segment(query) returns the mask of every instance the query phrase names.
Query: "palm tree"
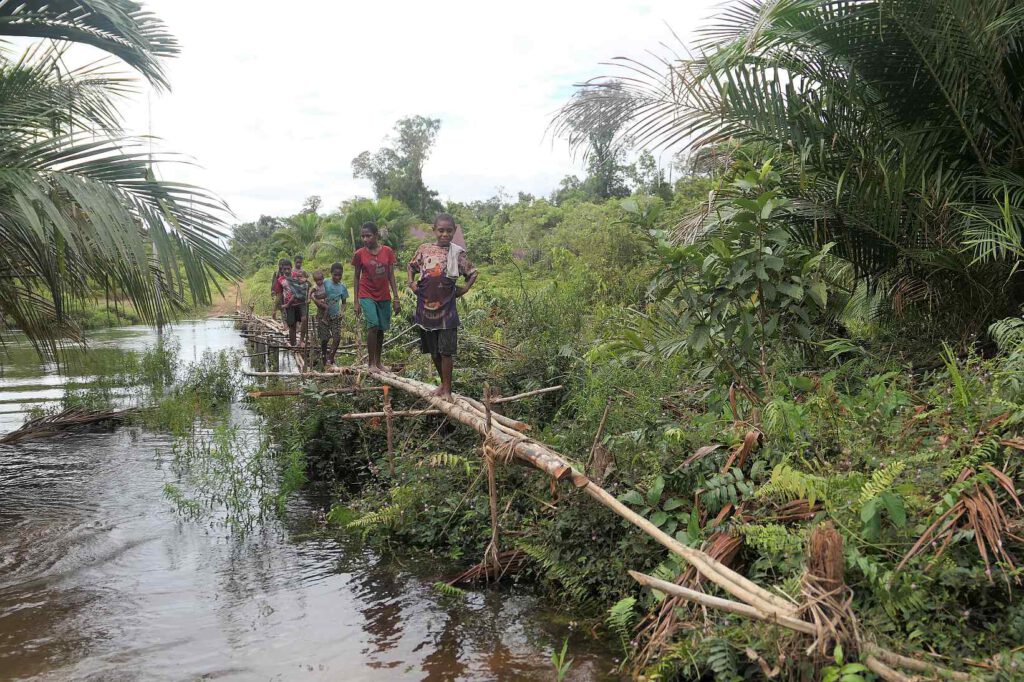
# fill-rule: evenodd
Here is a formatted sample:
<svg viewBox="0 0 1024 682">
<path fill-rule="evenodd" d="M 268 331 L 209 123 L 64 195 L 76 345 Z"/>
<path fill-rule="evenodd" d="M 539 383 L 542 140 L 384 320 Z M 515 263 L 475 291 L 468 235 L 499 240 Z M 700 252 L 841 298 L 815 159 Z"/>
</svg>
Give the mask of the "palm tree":
<svg viewBox="0 0 1024 682">
<path fill-rule="evenodd" d="M 586 144 L 585 130 L 619 123 L 620 134 L 640 145 L 700 148 L 734 141 L 757 151 L 783 173 L 783 190 L 793 201 L 790 219 L 795 235 L 812 244 L 836 243 L 833 253 L 849 262 L 859 277 L 886 292 L 891 312 L 901 307 L 930 311 L 931 319 L 952 317 L 966 336 L 987 320 L 1016 311 L 1024 300 L 1024 286 L 1019 269 L 1024 199 L 1024 12 L 1014 0 L 746 0 L 728 5 L 701 35 L 696 58 L 667 58 L 652 65 L 623 59 L 624 77 L 591 81 L 565 108 L 555 125 L 575 144 Z"/>
<path fill-rule="evenodd" d="M 374 222 L 380 229 L 381 241 L 396 250 L 400 248 L 406 236 L 409 227 L 416 219 L 404 204 L 390 196 L 383 196 L 375 200 L 359 199 L 342 207 L 345 215 L 343 237 L 352 242 L 353 248 L 357 248 L 362 244 L 359 240 L 360 226 L 366 222 Z"/>
<path fill-rule="evenodd" d="M 69 305 L 85 299 L 93 285 L 106 285 L 122 291 L 145 320 L 154 321 L 185 306 L 188 298 L 200 303 L 210 300 L 212 275 L 236 276 L 239 265 L 223 247 L 225 205 L 209 192 L 187 185 L 157 179 L 155 172 L 168 157 L 151 155 L 142 141 L 124 136 L 116 109 L 116 100 L 132 90 L 132 83 L 109 59 L 77 69 L 67 69 L 62 56 L 68 46 L 36 45 L 16 60 L 6 45 L 0 44 L 0 283 L 0 317 L 23 330 L 42 352 L 55 350 L 59 338 L 80 338 L 79 331 L 66 314 Z M 160 60 L 177 53 L 177 44 L 155 17 L 130 0 L 93 2 L 29 0 L 0 4 L 0 35 L 29 36 L 87 43 L 108 52 L 135 69 L 157 87 L 167 87 Z"/>
</svg>

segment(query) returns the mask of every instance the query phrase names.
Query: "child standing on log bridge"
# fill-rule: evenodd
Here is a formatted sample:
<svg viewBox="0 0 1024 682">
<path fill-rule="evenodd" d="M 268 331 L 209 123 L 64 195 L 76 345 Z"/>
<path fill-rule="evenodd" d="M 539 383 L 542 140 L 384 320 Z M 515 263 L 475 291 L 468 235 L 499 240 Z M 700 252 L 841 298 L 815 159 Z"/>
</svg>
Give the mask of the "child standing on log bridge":
<svg viewBox="0 0 1024 682">
<path fill-rule="evenodd" d="M 289 265 L 285 269 L 286 274 L 283 289 L 283 301 L 284 319 L 289 331 L 289 347 L 296 347 L 296 327 L 299 326 L 305 330 L 306 314 L 308 307 L 308 293 L 309 287 L 306 274 L 302 269 L 294 273 Z M 305 344 L 300 341 L 300 346 Z"/>
<path fill-rule="evenodd" d="M 314 280 L 317 285 L 313 293 L 313 301 L 318 309 L 316 329 L 321 349 L 321 357 L 325 367 L 334 365 L 336 353 L 340 342 L 341 323 L 344 306 L 348 297 L 348 290 L 342 282 L 343 268 L 342 264 L 337 262 L 331 265 L 331 279 L 326 281 L 320 271 L 314 272 Z M 332 342 L 328 353 L 328 340 Z"/>
<path fill-rule="evenodd" d="M 355 252 L 352 261 L 354 269 L 354 288 L 357 293 L 358 304 L 355 309 L 356 317 L 364 317 L 367 330 L 367 365 L 381 371 L 386 369 L 381 362 L 384 334 L 390 327 L 391 314 L 400 312 L 397 286 L 394 274 L 394 266 L 398 260 L 390 247 L 378 244 L 379 228 L 373 221 L 362 224 L 360 232 L 363 246 Z"/>
<path fill-rule="evenodd" d="M 434 219 L 434 232 L 437 243 L 420 245 L 407 267 L 408 286 L 417 296 L 415 324 L 419 331 L 421 352 L 430 354 L 440 377 L 441 384 L 433 394 L 448 398 L 452 391 L 453 358 L 457 351 L 457 332 L 460 323 L 455 301 L 467 293 L 476 281 L 478 273 L 469 261 L 465 249 L 451 242 L 457 229 L 454 218 L 450 214 L 440 213 Z M 465 278 L 465 284 L 459 287 L 456 282 L 460 276 Z M 421 276 L 417 283 L 414 277 L 415 272 Z"/>
<path fill-rule="evenodd" d="M 286 265 L 290 270 L 291 262 L 287 259 L 281 259 L 277 270 L 274 275 L 271 289 L 271 293 L 274 303 L 272 314 L 272 319 L 277 319 L 278 312 L 282 309 L 283 300 L 284 270 Z"/>
</svg>

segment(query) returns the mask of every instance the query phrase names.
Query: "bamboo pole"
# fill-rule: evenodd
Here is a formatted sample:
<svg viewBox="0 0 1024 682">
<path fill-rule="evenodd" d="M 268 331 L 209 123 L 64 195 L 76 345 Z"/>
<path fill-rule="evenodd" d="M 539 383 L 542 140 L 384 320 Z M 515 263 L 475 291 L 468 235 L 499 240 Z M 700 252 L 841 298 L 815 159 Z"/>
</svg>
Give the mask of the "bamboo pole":
<svg viewBox="0 0 1024 682">
<path fill-rule="evenodd" d="M 914 682 L 915 678 L 909 677 L 891 668 L 873 656 L 869 655 L 865 660 L 865 665 L 874 673 L 887 682 Z"/>
<path fill-rule="evenodd" d="M 709 555 L 699 550 L 684 545 L 662 531 L 647 519 L 627 507 L 616 498 L 582 474 L 574 474 L 572 481 L 586 493 L 603 505 L 611 509 L 617 514 L 635 525 L 667 548 L 683 558 L 708 579 L 721 587 L 735 597 L 758 609 L 768 616 L 775 617 L 794 617 L 797 607 L 778 596 L 762 588 L 740 574 L 725 566 Z"/>
<path fill-rule="evenodd" d="M 393 439 L 393 417 L 389 393 L 389 386 L 385 384 L 381 387 L 383 391 L 383 401 L 386 423 L 387 452 L 389 467 L 389 475 L 394 478 L 394 462 Z"/>
<path fill-rule="evenodd" d="M 764 622 L 776 624 L 801 633 L 817 636 L 817 627 L 812 623 L 795 618 L 787 617 L 772 617 L 747 604 L 718 597 L 694 590 L 635 571 L 629 570 L 629 575 L 642 585 L 675 596 L 703 605 Z"/>
<path fill-rule="evenodd" d="M 445 413 L 435 409 L 429 408 L 418 410 L 391 410 L 391 417 L 408 417 L 431 416 L 441 415 Z M 382 411 L 378 412 L 348 413 L 340 415 L 338 419 L 347 420 L 378 419 L 387 417 L 387 413 Z"/>
<path fill-rule="evenodd" d="M 589 454 L 586 465 L 587 469 L 592 471 L 591 466 L 594 456 L 596 450 L 601 438 L 611 406 L 610 401 L 605 408 L 594 438 Z"/>
<path fill-rule="evenodd" d="M 491 526 L 491 539 L 484 553 L 483 563 L 490 565 L 493 573 L 496 577 L 500 576 L 501 563 L 500 562 L 498 514 L 497 509 L 497 494 L 495 464 L 495 454 L 491 443 L 492 427 L 492 417 L 489 384 L 484 385 L 484 405 L 486 412 L 486 425 L 487 431 L 483 448 L 487 469 L 488 491 Z"/>
<path fill-rule="evenodd" d="M 562 384 L 548 387 L 517 394 L 511 396 L 495 398 L 491 400 L 491 405 L 507 403 L 520 400 L 526 398 L 562 390 L 564 387 Z"/>
<path fill-rule="evenodd" d="M 903 655 L 884 649 L 873 643 L 867 643 L 862 646 L 863 651 L 876 657 L 887 664 L 901 667 L 918 672 L 934 675 L 947 679 L 956 680 L 962 682 L 968 682 L 971 678 L 969 674 L 958 671 L 951 670 L 941 666 Z"/>
<path fill-rule="evenodd" d="M 254 398 L 278 397 L 287 396 L 297 396 L 302 394 L 302 391 L 294 389 L 281 389 L 277 390 L 270 390 L 254 391 L 247 393 L 247 397 Z M 326 389 L 318 392 L 322 394 L 332 395 L 341 394 L 351 394 L 363 392 L 370 392 L 384 390 L 380 387 L 344 387 L 346 388 Z M 370 413 L 375 415 L 386 416 L 383 412 L 379 413 Z"/>
</svg>

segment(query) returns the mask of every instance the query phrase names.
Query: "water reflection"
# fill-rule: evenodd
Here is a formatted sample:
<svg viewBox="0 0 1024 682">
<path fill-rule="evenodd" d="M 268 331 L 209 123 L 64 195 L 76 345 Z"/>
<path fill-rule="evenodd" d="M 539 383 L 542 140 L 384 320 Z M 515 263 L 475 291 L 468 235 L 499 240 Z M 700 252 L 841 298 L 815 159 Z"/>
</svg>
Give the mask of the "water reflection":
<svg viewBox="0 0 1024 682">
<path fill-rule="evenodd" d="M 184 522 L 161 496 L 164 483 L 179 482 L 168 437 L 128 427 L 113 433 L 94 433 L 0 448 L 0 678 L 58 680 L 160 679 L 175 680 L 200 678 L 346 680 L 551 679 L 550 650 L 565 637 L 565 629 L 544 617 L 537 600 L 515 588 L 470 594 L 464 603 L 439 596 L 430 584 L 455 567 L 402 557 L 402 563 L 366 549 L 354 537 L 323 535 L 314 517 L 319 500 L 293 500 L 283 519 L 274 519 L 242 537 L 229 535 L 215 518 L 204 523 Z M 32 357 L 15 353 L 5 361 L 0 391 L 36 393 L 25 386 L 58 387 L 67 379 L 88 383 L 87 374 L 61 373 Z M 236 348 L 239 342 L 229 322 L 209 321 L 174 327 L 184 361 L 200 358 L 204 349 Z M 576 662 L 570 679 L 600 679 L 614 664 L 598 645 L 580 637 L 569 644 Z M 148 329 L 127 329 L 98 334 L 94 347 L 116 353 L 119 347 L 141 350 L 155 339 Z M 0 433 L 20 424 L 21 415 L 0 414 Z"/>
</svg>

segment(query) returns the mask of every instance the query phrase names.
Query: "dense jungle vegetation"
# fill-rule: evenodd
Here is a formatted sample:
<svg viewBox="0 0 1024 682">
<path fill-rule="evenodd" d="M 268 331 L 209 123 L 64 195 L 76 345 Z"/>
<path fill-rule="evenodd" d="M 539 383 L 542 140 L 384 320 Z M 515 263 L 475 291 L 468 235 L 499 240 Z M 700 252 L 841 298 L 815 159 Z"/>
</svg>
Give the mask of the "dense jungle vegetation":
<svg viewBox="0 0 1024 682">
<path fill-rule="evenodd" d="M 1022 512 L 1018 493 L 1024 412 L 1024 323 L 1021 306 L 1024 13 L 1012 2 L 732 2 L 703 33 L 698 58 L 620 63 L 622 73 L 583 85 L 553 125 L 588 154 L 588 176 L 566 179 L 549 197 L 517 196 L 443 207 L 460 220 L 470 254 L 484 273 L 463 304 L 463 343 L 456 365 L 456 391 L 479 397 L 486 383 L 506 395 L 560 382 L 567 389 L 507 408 L 656 525 L 799 601 L 810 530 L 828 520 L 842 536 L 845 579 L 859 632 L 884 644 L 984 676 L 1018 680 L 1024 630 L 1021 588 Z M 625 573 L 631 568 L 694 586 L 700 581 L 664 549 L 580 495 L 551 489 L 537 474 L 509 466 L 498 471 L 503 542 L 530 555 L 527 578 L 606 629 L 624 650 L 626 669 L 658 679 L 874 679 L 850 649 L 810 657 L 782 630 L 640 590 Z M 430 420 L 401 422 L 400 451 L 389 469 L 381 424 L 337 421 L 339 411 L 376 410 L 372 401 L 311 394 L 312 410 L 301 417 L 310 476 L 338 484 L 333 521 L 372 540 L 447 555 L 456 569 L 477 562 L 491 534 L 477 437 Z M 248 299 L 266 313 L 271 265 L 279 255 L 303 252 L 319 268 L 351 256 L 353 228 L 370 217 L 388 227 L 388 242 L 408 259 L 438 204 L 420 174 L 439 122 L 420 118 L 400 121 L 392 145 L 354 160 L 355 171 L 373 179 L 377 195 L 322 213 L 315 197 L 296 216 L 241 225 L 231 247 L 240 260 L 265 266 L 249 278 Z M 386 354 L 407 373 L 431 380 L 430 365 L 399 339 Z M 645 148 L 680 145 L 670 182 Z M 270 420 L 294 421 L 294 412 L 282 399 L 262 407 Z"/>
</svg>

